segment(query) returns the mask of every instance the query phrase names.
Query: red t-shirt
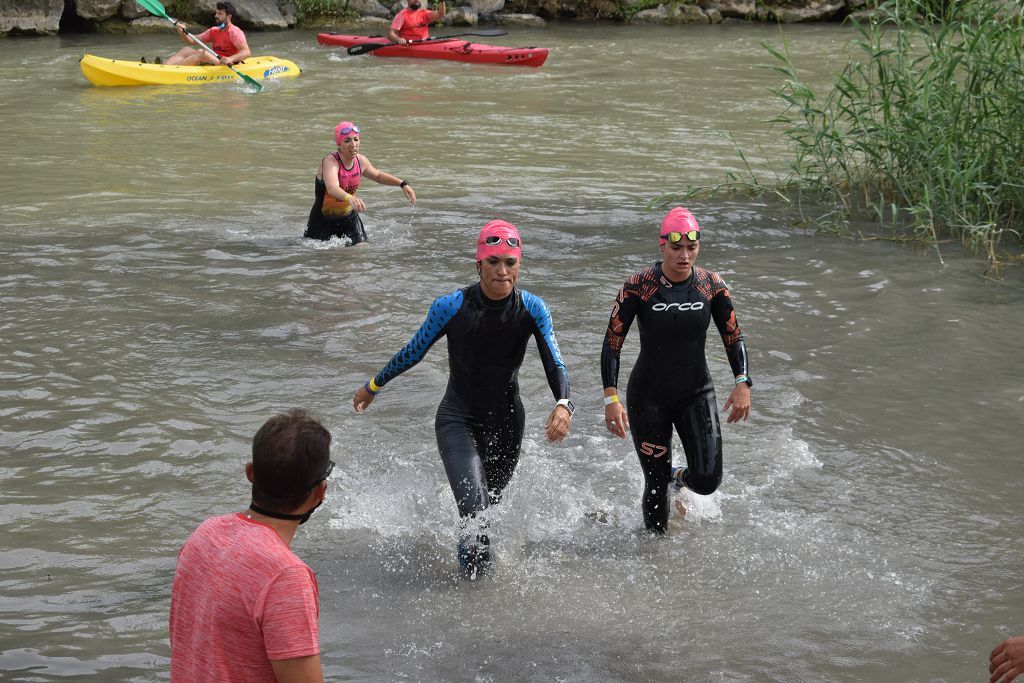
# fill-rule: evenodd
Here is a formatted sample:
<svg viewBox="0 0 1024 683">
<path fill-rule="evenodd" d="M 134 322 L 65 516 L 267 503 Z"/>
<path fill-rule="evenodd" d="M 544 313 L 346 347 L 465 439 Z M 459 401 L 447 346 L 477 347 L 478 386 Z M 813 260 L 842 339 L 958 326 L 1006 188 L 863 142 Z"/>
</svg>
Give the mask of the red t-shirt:
<svg viewBox="0 0 1024 683">
<path fill-rule="evenodd" d="M 392 21 L 391 26 L 402 39 L 409 40 L 421 40 L 429 38 L 429 25 L 432 20 L 436 20 L 438 13 L 432 10 L 423 8 L 416 10 L 406 8 L 399 12 Z"/>
<path fill-rule="evenodd" d="M 196 37 L 202 42 L 209 44 L 216 53 L 223 57 L 230 57 L 242 51 L 247 45 L 246 39 L 242 30 L 233 24 L 223 29 L 212 27 Z"/>
<path fill-rule="evenodd" d="M 272 683 L 276 681 L 270 662 L 319 654 L 318 621 L 318 589 L 315 576 L 306 564 L 295 555 L 271 527 L 236 513 L 210 518 L 197 528 L 182 547 L 172 587 L 170 617 L 171 681 L 215 681 L 222 683 Z"/>
</svg>

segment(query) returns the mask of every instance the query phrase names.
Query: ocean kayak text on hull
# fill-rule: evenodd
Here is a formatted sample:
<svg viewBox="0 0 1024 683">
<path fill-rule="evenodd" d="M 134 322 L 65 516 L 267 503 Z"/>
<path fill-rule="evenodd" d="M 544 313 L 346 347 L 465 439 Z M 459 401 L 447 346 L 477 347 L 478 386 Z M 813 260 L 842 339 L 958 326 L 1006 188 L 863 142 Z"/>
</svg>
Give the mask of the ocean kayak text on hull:
<svg viewBox="0 0 1024 683">
<path fill-rule="evenodd" d="M 130 60 L 114 60 L 87 54 L 80 61 L 80 67 L 86 79 L 96 86 L 179 85 L 195 85 L 209 83 L 230 83 L 240 79 L 229 67 L 208 65 L 188 66 L 153 64 Z M 271 56 L 249 58 L 235 65 L 235 69 L 256 80 L 297 76 L 302 72 L 294 62 Z"/>
<path fill-rule="evenodd" d="M 399 57 L 437 59 L 484 64 L 540 67 L 549 55 L 549 48 L 527 47 L 506 47 L 468 42 L 460 38 L 451 38 L 401 45 L 389 45 L 374 50 L 368 54 L 383 57 Z M 362 36 L 327 33 L 319 33 L 317 39 L 319 44 L 329 46 L 351 47 L 355 45 L 389 43 L 385 36 Z"/>
</svg>

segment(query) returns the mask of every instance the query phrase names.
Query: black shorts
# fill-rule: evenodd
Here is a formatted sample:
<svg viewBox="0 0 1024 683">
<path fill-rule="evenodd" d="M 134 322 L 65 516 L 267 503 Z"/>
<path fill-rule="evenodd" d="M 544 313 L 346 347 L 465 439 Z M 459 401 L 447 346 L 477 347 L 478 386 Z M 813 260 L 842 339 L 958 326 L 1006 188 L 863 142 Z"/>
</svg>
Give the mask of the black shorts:
<svg viewBox="0 0 1024 683">
<path fill-rule="evenodd" d="M 366 233 L 358 212 L 353 211 L 340 219 L 335 221 L 329 221 L 321 215 L 311 215 L 303 237 L 327 241 L 332 237 L 345 238 L 351 241 L 351 246 L 367 241 Z"/>
</svg>

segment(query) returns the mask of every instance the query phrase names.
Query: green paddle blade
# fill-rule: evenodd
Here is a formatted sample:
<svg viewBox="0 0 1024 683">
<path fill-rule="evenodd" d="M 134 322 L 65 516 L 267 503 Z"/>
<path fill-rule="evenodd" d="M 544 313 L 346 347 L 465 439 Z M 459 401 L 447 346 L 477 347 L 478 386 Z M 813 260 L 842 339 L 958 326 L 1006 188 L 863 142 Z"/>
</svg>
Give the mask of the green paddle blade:
<svg viewBox="0 0 1024 683">
<path fill-rule="evenodd" d="M 170 18 L 166 13 L 166 11 L 162 4 L 157 0 L 136 0 L 137 4 L 151 13 L 157 16 L 170 20 Z"/>
<path fill-rule="evenodd" d="M 262 91 L 263 87 L 260 83 L 251 77 L 234 68 L 229 66 L 235 73 L 241 77 L 244 82 L 248 85 L 256 92 Z"/>
</svg>

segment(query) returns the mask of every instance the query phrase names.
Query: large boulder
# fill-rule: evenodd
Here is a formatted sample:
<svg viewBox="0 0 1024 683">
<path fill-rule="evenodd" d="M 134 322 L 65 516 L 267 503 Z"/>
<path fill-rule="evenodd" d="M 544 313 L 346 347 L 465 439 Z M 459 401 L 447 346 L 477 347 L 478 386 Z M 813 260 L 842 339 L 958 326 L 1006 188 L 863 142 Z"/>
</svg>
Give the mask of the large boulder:
<svg viewBox="0 0 1024 683">
<path fill-rule="evenodd" d="M 717 10 L 722 17 L 729 17 L 746 18 L 754 15 L 756 11 L 755 0 L 701 0 L 699 3 L 700 8 L 707 12 L 710 10 Z"/>
<path fill-rule="evenodd" d="M 232 0 L 237 12 L 236 23 L 244 27 L 262 30 L 284 29 L 294 26 L 296 22 L 296 10 L 295 5 L 288 1 L 280 2 L 276 0 Z M 196 14 L 208 17 L 212 17 L 216 8 L 216 3 L 220 0 L 195 0 L 194 9 Z"/>
<path fill-rule="evenodd" d="M 113 17 L 119 14 L 122 0 L 76 0 L 75 7 L 77 15 L 83 19 L 94 21 L 102 21 Z"/>
<path fill-rule="evenodd" d="M 846 6 L 845 0 L 811 0 L 805 3 L 793 3 L 787 0 L 763 0 L 763 10 L 769 17 L 784 23 L 796 23 L 828 20 L 840 10 Z"/>
<path fill-rule="evenodd" d="M 12 33 L 45 35 L 58 33 L 60 22 L 64 9 L 64 0 L 0 0 L 0 33 Z"/>
<path fill-rule="evenodd" d="M 709 18 L 698 6 L 692 5 L 678 5 L 670 15 L 670 19 L 672 23 L 709 23 Z"/>
<path fill-rule="evenodd" d="M 469 0 L 467 4 L 477 12 L 480 13 L 493 13 L 502 11 L 505 6 L 505 0 Z"/>
<path fill-rule="evenodd" d="M 639 11 L 632 18 L 630 22 L 638 24 L 666 24 L 669 20 L 669 13 L 668 8 L 664 5 L 659 5 L 658 7 Z"/>
<path fill-rule="evenodd" d="M 478 25 L 479 21 L 479 14 L 477 10 L 471 7 L 458 7 L 447 12 L 442 22 L 444 26 L 451 26 L 474 27 Z"/>
<path fill-rule="evenodd" d="M 378 0 L 349 0 L 348 7 L 353 10 L 364 16 L 370 16 L 386 18 L 391 16 L 391 12 Z"/>
<path fill-rule="evenodd" d="M 122 0 L 120 10 L 120 15 L 125 18 L 131 20 L 137 19 L 142 17 L 151 16 L 147 11 L 142 8 L 133 0 Z"/>
<path fill-rule="evenodd" d="M 631 23 L 642 24 L 676 24 L 709 23 L 709 18 L 699 7 L 692 5 L 677 5 L 673 6 L 659 5 L 659 7 L 637 12 L 632 19 Z"/>
<path fill-rule="evenodd" d="M 129 21 L 126 32 L 130 34 L 158 34 L 162 33 L 169 36 L 175 36 L 173 27 L 165 20 L 161 18 L 150 16 L 145 16 Z"/>
<path fill-rule="evenodd" d="M 540 17 L 532 14 L 519 13 L 507 14 L 488 13 L 479 18 L 493 24 L 505 27 L 540 28 L 547 26 L 547 22 Z"/>
</svg>

